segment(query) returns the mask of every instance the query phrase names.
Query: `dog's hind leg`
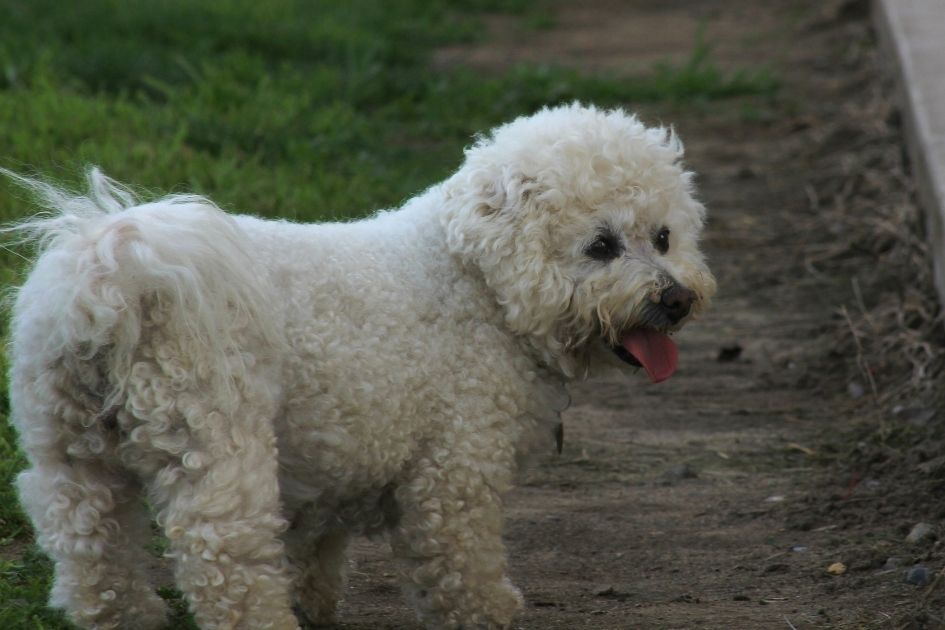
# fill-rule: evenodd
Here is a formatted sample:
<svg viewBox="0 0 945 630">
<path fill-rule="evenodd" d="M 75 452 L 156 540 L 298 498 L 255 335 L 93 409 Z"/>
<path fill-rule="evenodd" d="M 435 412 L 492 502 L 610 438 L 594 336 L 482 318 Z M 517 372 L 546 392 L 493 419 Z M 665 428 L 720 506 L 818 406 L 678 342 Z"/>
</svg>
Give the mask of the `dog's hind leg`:
<svg viewBox="0 0 945 630">
<path fill-rule="evenodd" d="M 135 362 L 126 405 L 139 424 L 130 433 L 129 455 L 137 453 L 149 486 L 149 494 L 158 509 L 158 520 L 169 540 L 169 556 L 175 559 L 176 584 L 187 598 L 199 626 L 204 629 L 293 630 L 299 627 L 290 605 L 290 571 L 281 537 L 287 526 L 280 507 L 276 442 L 271 420 L 276 408 L 270 385 L 247 373 L 228 393 L 218 389 L 210 381 L 182 386 L 171 358 L 162 363 L 153 360 Z M 155 346 L 155 355 L 165 354 L 168 347 Z M 169 355 L 179 358 L 185 355 L 178 350 Z"/>
<path fill-rule="evenodd" d="M 139 205 L 131 193 L 93 169 L 87 196 L 76 196 L 36 181 L 13 176 L 40 197 L 53 214 L 22 222 L 12 230 L 37 244 L 40 255 L 13 308 L 14 418 L 34 468 L 20 478 L 21 495 L 40 532 L 40 541 L 57 561 L 62 578 L 53 595 L 89 627 L 146 627 L 150 617 L 97 620 L 120 607 L 134 611 L 143 560 L 127 570 L 122 532 L 133 531 L 130 503 L 125 499 L 121 465 L 134 471 L 150 494 L 177 561 L 178 580 L 202 628 L 296 629 L 297 624 L 289 606 L 287 564 L 279 537 L 283 529 L 276 475 L 277 457 L 272 422 L 278 389 L 258 364 L 281 353 L 284 343 L 272 286 L 240 224 L 204 199 L 181 195 Z M 76 411 L 70 408 L 74 388 L 64 374 L 89 383 L 98 403 Z M 116 411 L 99 418 L 103 406 Z"/>
<path fill-rule="evenodd" d="M 332 530 L 312 537 L 306 530 L 304 518 L 299 524 L 298 531 L 291 532 L 287 539 L 287 544 L 290 557 L 298 572 L 294 589 L 296 605 L 308 622 L 315 624 L 326 624 L 333 620 L 337 604 L 341 597 L 345 582 L 346 550 L 350 536 L 344 530 Z"/>
<path fill-rule="evenodd" d="M 75 374 L 59 368 L 47 369 L 44 362 L 15 361 L 11 375 L 12 416 L 31 467 L 19 474 L 16 484 L 22 504 L 35 526 L 38 543 L 55 562 L 55 578 L 50 599 L 51 606 L 63 608 L 76 624 L 88 628 L 157 629 L 166 625 L 166 606 L 149 585 L 147 569 L 150 563 L 144 545 L 150 539 L 148 514 L 134 476 L 122 468 L 114 456 L 114 419 L 100 416 L 101 407 L 75 379 Z"/>
</svg>

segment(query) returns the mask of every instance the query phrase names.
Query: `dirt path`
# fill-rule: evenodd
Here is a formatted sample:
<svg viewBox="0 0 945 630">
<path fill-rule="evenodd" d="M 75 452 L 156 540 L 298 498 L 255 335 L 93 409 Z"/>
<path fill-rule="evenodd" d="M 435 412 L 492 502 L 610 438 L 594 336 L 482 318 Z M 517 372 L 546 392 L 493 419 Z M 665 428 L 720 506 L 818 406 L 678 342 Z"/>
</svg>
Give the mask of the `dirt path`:
<svg viewBox="0 0 945 630">
<path fill-rule="evenodd" d="M 840 237 L 818 222 L 817 164 L 805 147 L 812 142 L 831 147 L 817 127 L 821 121 L 841 118 L 879 83 L 863 70 L 861 46 L 867 31 L 863 3 L 770 2 L 613 2 L 590 0 L 563 10 L 555 31 L 534 33 L 531 47 L 508 21 L 496 20 L 494 39 L 481 49 L 443 51 L 441 63 L 463 60 L 488 67 L 499 59 L 559 57 L 560 61 L 614 69 L 620 59 L 652 61 L 647 50 L 678 58 L 691 48 L 693 32 L 704 21 L 708 40 L 723 42 L 717 52 L 725 65 L 770 61 L 784 80 L 787 96 L 767 114 L 734 102 L 670 111 L 643 110 L 644 118 L 674 123 L 687 143 L 688 163 L 695 170 L 712 217 L 705 244 L 721 289 L 712 313 L 679 335 L 682 360 L 678 375 L 660 387 L 619 376 L 574 387 L 572 408 L 567 412 L 565 451 L 530 472 L 507 502 L 507 537 L 514 579 L 526 596 L 528 608 L 515 627 L 531 629 L 612 628 L 791 628 L 882 627 L 916 596 L 916 589 L 902 580 L 902 570 L 882 566 L 890 555 L 912 562 L 898 526 L 909 521 L 913 511 L 876 520 L 869 493 L 880 481 L 856 479 L 817 464 L 830 432 L 847 430 L 855 413 L 840 363 L 824 359 L 823 338 L 838 327 L 837 306 L 850 297 L 850 278 L 840 271 L 821 271 L 802 264 L 811 248 Z M 362 542 L 339 628 L 417 628 L 399 595 L 383 545 Z M 743 350 L 734 361 L 718 361 L 721 348 L 737 345 Z M 840 560 L 847 565 L 844 575 L 828 575 L 827 566 Z M 838 138 L 836 159 L 842 162 L 851 145 Z"/>
</svg>

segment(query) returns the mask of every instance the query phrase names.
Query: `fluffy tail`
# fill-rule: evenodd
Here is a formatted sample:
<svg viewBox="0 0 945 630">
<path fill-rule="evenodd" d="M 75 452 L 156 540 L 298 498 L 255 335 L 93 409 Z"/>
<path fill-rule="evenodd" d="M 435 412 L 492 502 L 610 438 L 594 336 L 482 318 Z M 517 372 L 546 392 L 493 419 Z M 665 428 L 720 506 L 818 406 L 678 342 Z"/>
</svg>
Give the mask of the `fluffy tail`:
<svg viewBox="0 0 945 630">
<path fill-rule="evenodd" d="M 146 324 L 159 318 L 162 331 L 212 364 L 210 378 L 221 378 L 227 383 L 246 366 L 236 337 L 244 333 L 263 338 L 273 349 L 282 343 L 271 297 L 247 239 L 234 220 L 203 197 L 174 196 L 139 205 L 133 193 L 93 168 L 88 171 L 88 193 L 74 195 L 42 182 L 0 169 L 35 195 L 48 211 L 1 230 L 20 244 L 35 244 L 38 258 L 24 285 L 16 291 L 13 309 L 13 344 L 30 346 L 14 350 L 14 357 L 29 356 L 55 361 L 69 357 L 102 360 L 110 381 L 105 404 L 116 402 L 130 374 L 135 350 Z M 191 370 L 208 370 L 207 366 L 193 365 Z"/>
</svg>

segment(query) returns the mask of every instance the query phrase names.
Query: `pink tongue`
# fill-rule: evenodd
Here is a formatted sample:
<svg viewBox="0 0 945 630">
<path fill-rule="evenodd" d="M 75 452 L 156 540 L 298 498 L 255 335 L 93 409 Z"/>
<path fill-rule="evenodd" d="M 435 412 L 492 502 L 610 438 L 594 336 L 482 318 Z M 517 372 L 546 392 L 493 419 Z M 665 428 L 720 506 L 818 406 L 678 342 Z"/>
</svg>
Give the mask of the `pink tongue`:
<svg viewBox="0 0 945 630">
<path fill-rule="evenodd" d="M 653 383 L 659 383 L 669 378 L 676 370 L 678 359 L 678 351 L 674 342 L 666 335 L 650 329 L 638 328 L 632 330 L 621 339 L 622 346 L 641 363 Z"/>
</svg>

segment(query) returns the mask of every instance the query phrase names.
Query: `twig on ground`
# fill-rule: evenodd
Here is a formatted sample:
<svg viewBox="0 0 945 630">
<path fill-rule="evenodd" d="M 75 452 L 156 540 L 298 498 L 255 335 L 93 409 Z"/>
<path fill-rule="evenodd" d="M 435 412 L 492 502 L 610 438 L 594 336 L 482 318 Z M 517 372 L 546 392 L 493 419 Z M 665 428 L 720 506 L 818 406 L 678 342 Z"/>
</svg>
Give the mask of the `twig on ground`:
<svg viewBox="0 0 945 630">
<path fill-rule="evenodd" d="M 860 335 L 852 321 L 845 305 L 841 307 L 841 312 L 845 319 L 852 335 L 856 347 L 857 355 L 856 360 L 859 368 L 869 383 L 873 399 L 876 404 L 879 404 L 879 396 L 877 387 L 870 368 L 865 358 L 863 346 L 860 340 Z"/>
<path fill-rule="evenodd" d="M 866 307 L 858 278 L 854 276 L 851 281 L 852 286 L 855 299 L 863 317 L 869 326 L 871 330 L 875 332 L 877 328 Z"/>
</svg>

